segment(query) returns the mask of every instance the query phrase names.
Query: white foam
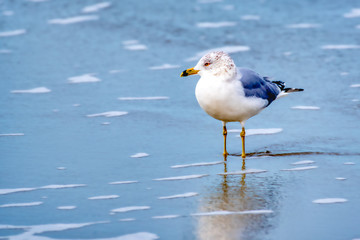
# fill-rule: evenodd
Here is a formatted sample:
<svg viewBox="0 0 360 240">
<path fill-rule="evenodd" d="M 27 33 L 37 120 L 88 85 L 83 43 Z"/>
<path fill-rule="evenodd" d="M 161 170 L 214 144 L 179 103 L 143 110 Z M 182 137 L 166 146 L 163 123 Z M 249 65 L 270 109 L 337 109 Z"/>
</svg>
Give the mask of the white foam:
<svg viewBox="0 0 360 240">
<path fill-rule="evenodd" d="M 124 219 L 120 219 L 117 221 L 125 222 L 134 221 L 137 219 L 133 218 L 125 218 Z"/>
<path fill-rule="evenodd" d="M 21 229 L 26 231 L 17 235 L 7 236 L 6 235 L 6 239 L 11 240 L 27 239 L 38 240 L 55 240 L 55 238 L 46 237 L 41 235 L 41 234 L 49 232 L 55 232 L 64 231 L 72 229 L 76 229 L 84 227 L 91 225 L 98 224 L 109 223 L 107 222 L 95 222 L 91 223 L 67 224 L 50 224 L 44 225 L 22 226 L 0 225 L 0 229 Z M 93 240 L 152 240 L 159 239 L 158 235 L 148 232 L 139 232 L 108 238 L 100 238 L 102 239 L 93 238 Z"/>
<path fill-rule="evenodd" d="M 286 25 L 287 28 L 301 29 L 314 28 L 318 28 L 322 26 L 320 24 L 304 23 L 300 23 L 298 24 L 294 24 Z"/>
<path fill-rule="evenodd" d="M 119 97 L 118 100 L 127 101 L 146 100 L 166 100 L 170 98 L 166 96 L 153 96 L 151 97 Z"/>
<path fill-rule="evenodd" d="M 325 198 L 323 199 L 317 199 L 312 201 L 313 203 L 322 204 L 326 204 L 339 203 L 343 203 L 348 201 L 347 199 L 343 198 Z"/>
<path fill-rule="evenodd" d="M 126 184 L 138 183 L 138 181 L 114 181 L 116 182 L 111 182 L 107 184 L 113 185 Z"/>
<path fill-rule="evenodd" d="M 43 202 L 28 202 L 26 203 L 13 203 L 0 205 L 0 208 L 15 207 L 24 207 L 37 206 L 43 204 Z"/>
<path fill-rule="evenodd" d="M 3 229 L 24 229 L 25 227 L 26 226 L 22 226 L 8 225 L 0 225 L 0 229 L 2 230 Z"/>
<path fill-rule="evenodd" d="M 263 135 L 274 134 L 282 132 L 284 130 L 281 128 L 270 128 L 266 129 L 250 129 L 246 130 L 246 136 L 257 135 Z"/>
<path fill-rule="evenodd" d="M 203 4 L 214 3 L 221 2 L 224 0 L 198 0 L 199 3 Z"/>
<path fill-rule="evenodd" d="M 338 45 L 325 45 L 321 47 L 322 49 L 331 50 L 338 50 L 355 49 L 359 49 L 360 47 L 360 45 L 352 45 L 340 44 Z"/>
<path fill-rule="evenodd" d="M 112 74 L 116 74 L 122 72 L 124 72 L 124 70 L 114 69 L 112 70 L 110 70 L 109 73 Z"/>
<path fill-rule="evenodd" d="M 149 154 L 140 152 L 141 153 L 137 153 L 130 156 L 132 158 L 141 158 L 151 156 Z"/>
<path fill-rule="evenodd" d="M 36 225 L 24 226 L 2 225 L 0 225 L 0 229 L 20 229 L 24 230 L 24 232 L 17 235 L 7 236 L 8 240 L 30 239 L 43 240 L 51 240 L 54 238 L 43 237 L 45 236 L 38 236 L 41 234 L 48 232 L 55 232 L 64 231 L 72 229 L 76 229 L 95 224 L 99 224 L 106 223 L 108 222 L 91 222 L 89 223 L 80 223 L 64 224 L 60 223 L 54 224 Z"/>
<path fill-rule="evenodd" d="M 282 132 L 284 130 L 281 128 L 269 128 L 265 129 L 247 129 L 246 132 L 246 136 L 257 135 L 263 135 L 274 134 Z M 239 129 L 230 129 L 229 128 L 228 133 L 239 133 L 243 130 Z M 239 135 L 238 137 L 240 137 Z"/>
<path fill-rule="evenodd" d="M 349 12 L 344 14 L 343 16 L 346 18 L 353 18 L 360 17 L 360 8 L 354 8 Z"/>
<path fill-rule="evenodd" d="M 83 187 L 87 186 L 84 184 L 67 184 L 65 185 L 48 185 L 36 188 L 23 188 L 5 189 L 0 189 L 0 195 L 10 194 L 12 193 L 25 192 L 38 190 L 45 189 L 55 189 L 72 188 Z"/>
<path fill-rule="evenodd" d="M 12 50 L 6 49 L 0 49 L 0 54 L 8 54 L 12 53 Z"/>
<path fill-rule="evenodd" d="M 240 17 L 242 18 L 241 19 L 246 21 L 253 20 L 257 21 L 260 20 L 260 16 L 256 15 L 244 15 Z"/>
<path fill-rule="evenodd" d="M 159 239 L 159 236 L 155 234 L 148 232 L 140 232 L 136 233 L 128 234 L 112 238 L 98 239 L 93 239 L 96 240 L 152 240 Z"/>
<path fill-rule="evenodd" d="M 72 210 L 78 208 L 75 206 L 60 206 L 58 207 L 57 208 L 57 209 L 62 210 Z"/>
<path fill-rule="evenodd" d="M 54 184 L 52 185 L 48 185 L 40 187 L 39 189 L 57 189 L 72 188 L 84 187 L 87 185 L 83 184 L 68 184 L 62 185 Z"/>
<path fill-rule="evenodd" d="M 251 174 L 262 173 L 267 172 L 267 170 L 257 169 L 246 169 L 248 170 L 242 170 L 233 172 L 221 173 L 217 174 L 220 175 L 236 175 L 247 174 Z"/>
<path fill-rule="evenodd" d="M 353 162 L 345 162 L 344 165 L 355 165 L 355 163 Z"/>
<path fill-rule="evenodd" d="M 192 175 L 180 176 L 174 177 L 162 178 L 152 179 L 155 181 L 169 181 L 182 180 L 186 180 L 200 178 L 207 176 L 209 175 L 207 174 L 200 174 L 196 175 Z"/>
<path fill-rule="evenodd" d="M 36 188 L 15 188 L 13 189 L 0 189 L 0 195 L 11 194 L 11 193 L 24 192 L 33 191 L 38 189 Z"/>
<path fill-rule="evenodd" d="M 90 200 L 103 200 L 114 199 L 119 198 L 119 195 L 101 195 L 103 196 L 97 196 L 87 198 Z"/>
<path fill-rule="evenodd" d="M 292 107 L 291 108 L 291 109 L 304 110 L 318 110 L 321 108 L 317 106 L 294 106 Z"/>
<path fill-rule="evenodd" d="M 22 133 L 7 133 L 5 134 L 0 134 L 0 137 L 11 136 L 23 136 L 26 134 Z"/>
<path fill-rule="evenodd" d="M 11 93 L 29 93 L 34 94 L 43 93 L 47 93 L 51 92 L 51 90 L 45 87 L 38 87 L 36 88 L 24 90 L 12 90 Z"/>
<path fill-rule="evenodd" d="M 342 181 L 347 179 L 343 177 L 337 177 L 334 179 Z"/>
<path fill-rule="evenodd" d="M 234 45 L 236 46 L 225 46 L 217 48 L 210 49 L 200 52 L 199 52 L 194 56 L 190 58 L 186 59 L 186 61 L 194 61 L 198 60 L 203 56 L 209 52 L 218 51 L 222 51 L 226 52 L 230 54 L 240 52 L 249 51 L 251 47 L 239 45 Z"/>
<path fill-rule="evenodd" d="M 65 18 L 52 19 L 47 22 L 50 24 L 57 24 L 64 25 L 78 23 L 82 22 L 98 20 L 100 18 L 96 15 L 85 15 L 81 16 L 77 16 L 73 17 Z"/>
<path fill-rule="evenodd" d="M 195 25 L 199 28 L 214 28 L 229 27 L 236 26 L 237 23 L 235 22 L 221 21 L 223 22 L 200 22 Z"/>
<path fill-rule="evenodd" d="M 138 40 L 125 40 L 127 41 L 123 41 L 122 44 L 124 45 L 124 49 L 128 50 L 135 51 L 147 50 L 147 46 L 142 44 L 140 44 Z"/>
<path fill-rule="evenodd" d="M 26 30 L 24 29 L 20 29 L 11 31 L 0 32 L 0 37 L 8 37 L 21 35 L 26 33 Z"/>
<path fill-rule="evenodd" d="M 57 170 L 66 170 L 66 167 L 57 167 Z"/>
<path fill-rule="evenodd" d="M 180 217 L 180 215 L 163 215 L 161 216 L 154 216 L 151 218 L 156 219 L 172 219 Z"/>
<path fill-rule="evenodd" d="M 2 15 L 5 16 L 10 16 L 14 15 L 14 12 L 9 10 L 6 10 L 2 12 Z"/>
<path fill-rule="evenodd" d="M 98 3 L 93 5 L 87 6 L 82 9 L 82 12 L 86 13 L 90 13 L 99 11 L 103 9 L 107 8 L 111 6 L 111 3 L 109 2 L 100 2 L 102 3 Z"/>
<path fill-rule="evenodd" d="M 147 46 L 142 44 L 137 44 L 133 45 L 126 45 L 123 47 L 127 50 L 136 51 L 147 50 Z"/>
<path fill-rule="evenodd" d="M 359 102 L 360 100 L 360 99 L 353 99 L 350 101 L 355 102 Z"/>
<path fill-rule="evenodd" d="M 340 74 L 341 76 L 345 76 L 349 75 L 349 72 L 341 72 Z"/>
<path fill-rule="evenodd" d="M 350 87 L 355 88 L 356 88 L 360 87 L 360 84 L 353 84 L 351 85 L 350 86 Z"/>
<path fill-rule="evenodd" d="M 308 166 L 306 167 L 299 167 L 287 169 L 283 169 L 280 171 L 301 171 L 315 169 L 319 167 L 317 166 Z"/>
<path fill-rule="evenodd" d="M 192 167 L 203 166 L 207 166 L 216 165 L 224 163 L 223 161 L 220 161 L 216 162 L 208 162 L 194 163 L 190 164 L 178 165 L 171 166 L 171 168 L 183 168 Z"/>
<path fill-rule="evenodd" d="M 122 116 L 128 114 L 128 112 L 118 111 L 109 111 L 107 112 L 99 113 L 86 115 L 86 116 L 91 118 L 92 117 L 117 117 Z"/>
<path fill-rule="evenodd" d="M 146 210 L 150 209 L 150 207 L 148 206 L 128 206 L 130 207 L 125 207 L 113 209 L 110 211 L 113 213 L 122 213 L 131 211 Z"/>
<path fill-rule="evenodd" d="M 298 161 L 290 164 L 295 165 L 302 165 L 315 163 L 315 161 L 309 160 L 305 160 L 301 161 Z"/>
<path fill-rule="evenodd" d="M 100 124 L 105 125 L 110 125 L 112 123 L 108 122 L 103 122 Z"/>
<path fill-rule="evenodd" d="M 211 212 L 195 213 L 190 215 L 195 216 L 209 216 L 226 215 L 251 215 L 266 214 L 270 214 L 274 212 L 271 210 L 247 210 L 245 211 L 215 211 Z"/>
<path fill-rule="evenodd" d="M 94 76 L 94 74 L 90 73 L 89 74 L 85 74 L 78 76 L 76 76 L 68 78 L 68 82 L 71 83 L 83 83 L 98 82 L 102 80 Z"/>
<path fill-rule="evenodd" d="M 163 65 L 157 66 L 149 67 L 150 70 L 160 70 L 171 69 L 180 68 L 180 65 L 164 64 Z"/>
<path fill-rule="evenodd" d="M 159 197 L 157 198 L 162 200 L 165 199 L 169 199 L 184 198 L 196 196 L 199 194 L 195 192 L 189 192 L 181 194 L 167 196 Z"/>
</svg>

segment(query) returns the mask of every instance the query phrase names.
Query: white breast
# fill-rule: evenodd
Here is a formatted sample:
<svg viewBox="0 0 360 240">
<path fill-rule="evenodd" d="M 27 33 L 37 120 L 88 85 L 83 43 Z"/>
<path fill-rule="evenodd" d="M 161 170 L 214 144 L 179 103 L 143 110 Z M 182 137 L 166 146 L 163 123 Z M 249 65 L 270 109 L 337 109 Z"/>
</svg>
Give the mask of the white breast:
<svg viewBox="0 0 360 240">
<path fill-rule="evenodd" d="M 202 77 L 198 82 L 195 90 L 195 94 L 198 102 L 202 109 L 211 116 L 216 119 L 227 122 L 237 121 L 242 122 L 259 113 L 267 104 L 267 100 L 254 97 L 245 97 L 244 91 L 241 82 L 237 80 L 228 81 L 213 77 L 212 78 L 206 77 L 207 78 Z"/>
</svg>

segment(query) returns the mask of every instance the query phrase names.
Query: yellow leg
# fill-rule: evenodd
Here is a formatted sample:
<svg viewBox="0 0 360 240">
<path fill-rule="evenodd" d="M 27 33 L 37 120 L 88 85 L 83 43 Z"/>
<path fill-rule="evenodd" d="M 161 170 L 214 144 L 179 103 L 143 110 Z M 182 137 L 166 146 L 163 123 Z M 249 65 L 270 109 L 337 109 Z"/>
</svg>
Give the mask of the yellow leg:
<svg viewBox="0 0 360 240">
<path fill-rule="evenodd" d="M 225 124 L 223 127 L 224 144 L 224 151 L 223 155 L 226 156 L 228 155 L 228 153 L 226 149 L 226 144 L 227 134 L 227 130 Z"/>
<path fill-rule="evenodd" d="M 246 157 L 245 150 L 245 129 L 246 128 L 242 127 L 242 130 L 240 134 L 242 141 L 242 158 L 245 158 Z"/>
</svg>

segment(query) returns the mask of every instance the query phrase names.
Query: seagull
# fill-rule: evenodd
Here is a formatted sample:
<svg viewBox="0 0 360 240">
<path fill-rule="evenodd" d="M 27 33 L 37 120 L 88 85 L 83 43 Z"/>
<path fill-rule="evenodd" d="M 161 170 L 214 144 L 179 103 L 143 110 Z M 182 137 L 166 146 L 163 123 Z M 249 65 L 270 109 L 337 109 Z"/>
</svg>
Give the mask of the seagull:
<svg viewBox="0 0 360 240">
<path fill-rule="evenodd" d="M 299 88 L 285 88 L 285 83 L 281 81 L 270 81 L 268 77 L 263 77 L 249 68 L 237 68 L 231 57 L 226 53 L 222 51 L 214 51 L 203 56 L 199 61 L 195 67 L 183 71 L 180 76 L 183 77 L 198 74 L 200 78 L 196 86 L 195 93 L 198 103 L 203 110 L 212 117 L 223 122 L 224 149 L 224 156 L 228 155 L 226 148 L 226 141 L 227 133 L 226 124 L 229 122 L 239 122 L 242 126 L 242 130 L 240 134 L 242 141 L 242 158 L 246 158 L 245 147 L 245 121 L 256 115 L 271 104 L 275 100 L 292 92 L 298 92 L 304 90 Z"/>
</svg>

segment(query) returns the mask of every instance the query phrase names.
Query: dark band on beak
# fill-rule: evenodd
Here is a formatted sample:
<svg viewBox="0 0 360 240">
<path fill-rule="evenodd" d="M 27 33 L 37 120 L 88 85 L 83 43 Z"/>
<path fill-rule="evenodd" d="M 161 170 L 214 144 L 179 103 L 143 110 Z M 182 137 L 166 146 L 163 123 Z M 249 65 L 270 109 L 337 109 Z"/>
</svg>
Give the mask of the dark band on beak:
<svg viewBox="0 0 360 240">
<path fill-rule="evenodd" d="M 188 76 L 187 70 L 184 70 L 181 74 L 181 75 L 179 76 L 184 77 Z"/>
<path fill-rule="evenodd" d="M 197 74 L 200 70 L 195 70 L 194 68 L 190 68 L 190 69 L 185 70 L 181 73 L 180 77 L 185 77 L 191 75 Z"/>
</svg>

